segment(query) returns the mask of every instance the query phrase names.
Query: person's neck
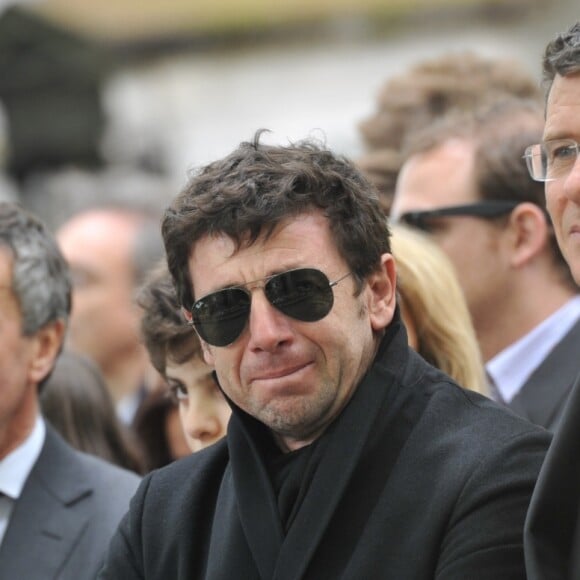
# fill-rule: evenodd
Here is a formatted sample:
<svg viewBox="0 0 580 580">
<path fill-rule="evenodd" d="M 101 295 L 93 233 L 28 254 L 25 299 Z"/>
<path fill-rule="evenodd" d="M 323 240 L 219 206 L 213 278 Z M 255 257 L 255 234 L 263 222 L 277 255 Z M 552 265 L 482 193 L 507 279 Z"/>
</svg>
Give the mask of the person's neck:
<svg viewBox="0 0 580 580">
<path fill-rule="evenodd" d="M 39 410 L 37 391 L 37 387 L 35 384 L 32 389 L 27 393 L 25 398 L 16 413 L 8 419 L 6 423 L 0 422 L 0 461 L 17 448 L 23 443 L 33 430 Z"/>
</svg>

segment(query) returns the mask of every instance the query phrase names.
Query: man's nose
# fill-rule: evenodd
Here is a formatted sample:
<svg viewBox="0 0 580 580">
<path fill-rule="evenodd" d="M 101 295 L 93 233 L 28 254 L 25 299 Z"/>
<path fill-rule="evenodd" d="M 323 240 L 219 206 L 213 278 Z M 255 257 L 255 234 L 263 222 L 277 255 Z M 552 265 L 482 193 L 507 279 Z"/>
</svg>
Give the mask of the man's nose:
<svg viewBox="0 0 580 580">
<path fill-rule="evenodd" d="M 263 291 L 258 290 L 252 293 L 252 301 L 249 319 L 249 334 L 250 348 L 269 352 L 273 352 L 283 343 L 291 339 L 293 334 L 290 322 L 288 318 L 271 304 Z"/>
</svg>

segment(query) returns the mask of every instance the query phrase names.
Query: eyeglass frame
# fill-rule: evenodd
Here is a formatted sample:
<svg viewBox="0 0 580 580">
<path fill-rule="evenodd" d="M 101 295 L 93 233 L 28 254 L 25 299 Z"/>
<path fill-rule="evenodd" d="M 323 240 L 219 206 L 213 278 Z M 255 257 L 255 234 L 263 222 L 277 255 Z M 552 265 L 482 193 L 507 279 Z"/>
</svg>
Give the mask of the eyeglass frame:
<svg viewBox="0 0 580 580">
<path fill-rule="evenodd" d="M 247 326 L 251 313 L 252 290 L 258 288 L 263 289 L 271 305 L 285 315 L 294 320 L 305 322 L 317 322 L 328 316 L 334 305 L 334 295 L 333 290 L 341 281 L 354 274 L 351 270 L 334 280 L 330 280 L 327 274 L 318 268 L 308 267 L 300 267 L 281 272 L 242 284 L 229 286 L 208 294 L 194 301 L 186 316 L 189 325 L 193 326 L 202 340 L 213 346 L 221 347 L 230 345 L 237 341 Z M 324 284 L 324 291 L 329 290 L 328 309 L 320 316 L 297 316 L 283 309 L 287 306 L 274 302 L 267 291 L 268 284 L 277 279 L 287 275 L 301 272 L 313 272 L 322 277 Z M 222 340 L 217 340 L 209 335 L 202 322 L 196 314 L 199 306 L 204 300 L 231 290 L 243 292 L 249 299 L 247 312 L 244 314 L 245 320 L 238 333 Z"/>
<path fill-rule="evenodd" d="M 561 175 L 554 177 L 537 177 L 534 170 L 533 158 L 538 155 L 533 153 L 533 149 L 539 147 L 543 151 L 546 147 L 547 144 L 561 143 L 563 144 L 572 145 L 575 151 L 574 163 L 570 166 L 570 170 L 577 160 L 580 153 L 580 144 L 573 139 L 565 138 L 560 138 L 556 139 L 552 139 L 526 147 L 523 157 L 525 160 L 529 175 L 534 181 L 543 182 L 547 182 L 554 181 L 566 175 L 566 172 Z M 547 172 L 547 164 L 546 166 L 546 174 Z"/>
<path fill-rule="evenodd" d="M 420 210 L 404 212 L 398 217 L 397 222 L 425 231 L 429 231 L 429 226 L 425 221 L 433 218 L 463 216 L 470 217 L 476 217 L 484 219 L 493 219 L 510 213 L 524 201 L 506 200 L 483 200 L 475 203 L 446 206 L 430 210 Z"/>
</svg>

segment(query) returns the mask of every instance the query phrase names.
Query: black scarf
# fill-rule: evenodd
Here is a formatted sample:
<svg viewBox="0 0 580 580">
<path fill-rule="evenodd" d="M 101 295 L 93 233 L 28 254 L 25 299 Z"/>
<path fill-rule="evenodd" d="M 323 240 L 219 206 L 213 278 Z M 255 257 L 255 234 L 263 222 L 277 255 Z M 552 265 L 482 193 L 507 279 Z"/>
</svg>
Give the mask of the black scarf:
<svg viewBox="0 0 580 580">
<path fill-rule="evenodd" d="M 222 555 L 217 578 L 251 578 L 286 580 L 301 578 L 336 578 L 344 568 L 363 528 L 370 515 L 411 426 L 402 407 L 406 398 L 397 396 L 399 389 L 392 387 L 399 382 L 408 356 L 407 337 L 397 314 L 385 334 L 374 362 L 342 413 L 316 442 L 293 453 L 283 454 L 276 446 L 268 428 L 235 406 L 228 430 L 231 470 L 237 506 L 229 506 L 230 517 L 239 517 L 240 526 L 230 526 L 226 539 L 220 539 Z M 378 364 L 388 355 L 389 365 Z M 383 436 L 387 428 L 390 436 Z"/>
</svg>

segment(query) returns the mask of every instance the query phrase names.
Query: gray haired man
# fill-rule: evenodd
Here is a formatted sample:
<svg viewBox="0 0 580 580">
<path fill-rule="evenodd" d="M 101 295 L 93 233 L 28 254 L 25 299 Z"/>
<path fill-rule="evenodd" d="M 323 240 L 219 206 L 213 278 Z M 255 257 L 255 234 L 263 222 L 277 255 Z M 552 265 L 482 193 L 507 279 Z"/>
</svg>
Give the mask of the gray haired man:
<svg viewBox="0 0 580 580">
<path fill-rule="evenodd" d="M 20 578 L 28 580 L 83 580 L 95 577 L 107 544 L 139 481 L 137 476 L 95 458 L 75 451 L 42 419 L 39 409 L 39 391 L 52 370 L 62 346 L 70 311 L 71 283 L 67 265 L 54 240 L 41 222 L 15 204 L 0 202 L 0 578 Z"/>
</svg>

